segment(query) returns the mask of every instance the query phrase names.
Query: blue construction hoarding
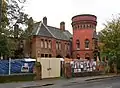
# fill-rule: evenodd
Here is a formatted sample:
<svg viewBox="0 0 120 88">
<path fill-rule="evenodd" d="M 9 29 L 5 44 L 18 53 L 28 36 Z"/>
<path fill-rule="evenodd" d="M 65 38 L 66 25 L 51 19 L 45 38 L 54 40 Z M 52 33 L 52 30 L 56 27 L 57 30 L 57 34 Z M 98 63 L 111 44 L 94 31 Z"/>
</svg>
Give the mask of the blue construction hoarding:
<svg viewBox="0 0 120 88">
<path fill-rule="evenodd" d="M 35 61 L 27 61 L 23 59 L 18 59 L 20 60 L 17 59 L 13 59 L 15 60 L 0 60 L 0 75 L 14 74 L 19 73 L 33 73 L 33 69 L 35 64 Z"/>
</svg>

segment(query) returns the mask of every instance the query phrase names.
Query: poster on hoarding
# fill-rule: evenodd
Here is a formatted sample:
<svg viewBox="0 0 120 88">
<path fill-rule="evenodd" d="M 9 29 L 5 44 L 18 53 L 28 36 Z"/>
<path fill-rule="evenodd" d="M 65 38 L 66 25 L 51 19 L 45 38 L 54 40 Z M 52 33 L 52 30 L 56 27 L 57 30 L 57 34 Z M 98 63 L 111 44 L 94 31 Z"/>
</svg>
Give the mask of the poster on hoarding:
<svg viewBox="0 0 120 88">
<path fill-rule="evenodd" d="M 21 68 L 21 72 L 29 72 L 29 67 L 28 63 L 24 63 L 22 67 Z"/>
</svg>

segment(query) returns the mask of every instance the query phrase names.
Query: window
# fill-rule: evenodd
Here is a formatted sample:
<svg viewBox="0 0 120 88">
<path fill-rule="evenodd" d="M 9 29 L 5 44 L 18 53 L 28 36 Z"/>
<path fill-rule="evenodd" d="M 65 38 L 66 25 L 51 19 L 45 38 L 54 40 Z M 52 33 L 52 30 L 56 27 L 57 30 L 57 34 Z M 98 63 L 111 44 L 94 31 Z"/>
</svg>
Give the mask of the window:
<svg viewBox="0 0 120 88">
<path fill-rule="evenodd" d="M 80 49 L 80 41 L 78 40 L 76 40 L 76 48 L 79 49 Z"/>
<path fill-rule="evenodd" d="M 56 42 L 56 48 L 58 51 L 58 42 Z"/>
<path fill-rule="evenodd" d="M 70 48 L 70 44 L 68 43 L 67 49 L 69 52 Z"/>
<path fill-rule="evenodd" d="M 61 43 L 59 41 L 59 44 L 58 49 L 61 50 Z"/>
<path fill-rule="evenodd" d="M 44 41 L 45 40 L 41 39 L 41 48 L 45 47 L 44 46 Z"/>
<path fill-rule="evenodd" d="M 41 54 L 41 57 L 44 57 L 44 54 Z"/>
<path fill-rule="evenodd" d="M 51 49 L 52 45 L 52 43 L 50 39 L 48 43 L 48 48 Z"/>
<path fill-rule="evenodd" d="M 85 24 L 84 23 L 83 28 L 85 28 Z"/>
<path fill-rule="evenodd" d="M 47 40 L 45 40 L 45 48 L 47 48 Z"/>
<path fill-rule="evenodd" d="M 85 41 L 85 48 L 88 49 L 89 49 L 89 40 L 87 38 Z"/>
<path fill-rule="evenodd" d="M 48 54 L 45 54 L 45 57 L 48 57 Z"/>
<path fill-rule="evenodd" d="M 73 25 L 74 29 L 76 29 L 75 25 L 74 27 Z"/>
<path fill-rule="evenodd" d="M 67 44 L 65 42 L 65 50 L 67 50 Z"/>
<path fill-rule="evenodd" d="M 79 25 L 79 29 L 81 29 L 81 25 Z"/>
<path fill-rule="evenodd" d="M 92 28 L 92 25 L 90 24 L 89 28 Z"/>
<path fill-rule="evenodd" d="M 90 24 L 88 24 L 87 27 L 90 28 Z"/>
<path fill-rule="evenodd" d="M 50 59 L 52 56 L 50 53 L 49 55 Z"/>
</svg>

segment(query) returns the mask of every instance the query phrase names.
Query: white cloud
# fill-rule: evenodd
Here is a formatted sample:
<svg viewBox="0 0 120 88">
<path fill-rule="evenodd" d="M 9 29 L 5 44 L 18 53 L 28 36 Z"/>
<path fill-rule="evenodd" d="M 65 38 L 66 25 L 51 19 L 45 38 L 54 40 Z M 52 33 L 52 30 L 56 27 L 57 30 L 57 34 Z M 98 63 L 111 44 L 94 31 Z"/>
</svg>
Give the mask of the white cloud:
<svg viewBox="0 0 120 88">
<path fill-rule="evenodd" d="M 25 10 L 28 14 L 34 18 L 34 20 L 38 21 L 43 20 L 41 19 L 45 16 L 47 16 L 48 20 L 48 25 L 53 25 L 51 26 L 59 27 L 59 23 L 62 21 L 65 21 L 66 25 L 66 29 L 70 31 L 71 33 L 72 31 L 71 22 L 71 18 L 75 15 L 81 14 L 85 13 L 92 14 L 96 15 L 98 19 L 97 18 L 98 23 L 97 27 L 98 31 L 102 29 L 103 27 L 103 25 L 101 24 L 105 23 L 105 21 L 110 19 L 112 16 L 112 14 L 116 14 L 119 13 L 119 5 L 120 1 L 118 0 L 26 0 L 28 1 L 26 5 L 25 6 Z"/>
</svg>

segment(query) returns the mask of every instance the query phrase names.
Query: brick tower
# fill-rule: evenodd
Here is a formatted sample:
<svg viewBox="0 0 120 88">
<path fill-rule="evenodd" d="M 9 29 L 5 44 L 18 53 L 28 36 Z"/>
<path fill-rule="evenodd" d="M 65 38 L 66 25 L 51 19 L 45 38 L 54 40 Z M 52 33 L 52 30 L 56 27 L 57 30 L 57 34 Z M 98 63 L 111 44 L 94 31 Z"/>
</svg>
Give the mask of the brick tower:
<svg viewBox="0 0 120 88">
<path fill-rule="evenodd" d="M 72 55 L 74 59 L 87 59 L 91 60 L 89 59 L 94 59 L 94 46 L 95 48 L 94 44 L 94 40 L 93 40 L 96 34 L 97 17 L 95 15 L 87 14 L 80 14 L 82 15 L 77 15 L 73 17 L 72 18 L 72 22 L 73 34 L 72 49 L 72 54 L 74 55 Z"/>
</svg>

